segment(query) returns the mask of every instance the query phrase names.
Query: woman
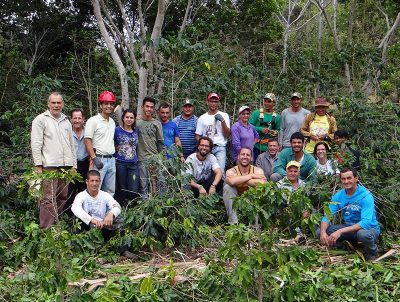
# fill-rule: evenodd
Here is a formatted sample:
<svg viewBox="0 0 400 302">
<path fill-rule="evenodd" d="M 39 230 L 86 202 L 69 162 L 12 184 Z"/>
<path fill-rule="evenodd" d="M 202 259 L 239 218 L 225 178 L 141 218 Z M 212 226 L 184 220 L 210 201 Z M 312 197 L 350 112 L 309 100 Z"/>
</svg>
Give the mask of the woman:
<svg viewBox="0 0 400 302">
<path fill-rule="evenodd" d="M 122 119 L 122 126 L 117 126 L 115 130 L 114 141 L 116 151 L 115 155 L 116 161 L 116 188 L 117 198 L 120 203 L 124 204 L 126 199 L 131 200 L 138 196 L 139 188 L 139 178 L 137 149 L 138 139 L 138 132 L 135 126 L 136 114 L 130 109 L 123 110 Z"/>
<path fill-rule="evenodd" d="M 255 144 L 255 139 L 260 138 L 256 130 L 253 125 L 249 124 L 250 112 L 250 106 L 241 106 L 239 109 L 239 120 L 231 126 L 231 150 L 233 161 L 236 162 L 238 155 L 242 147 L 249 147 L 252 151 Z"/>
<path fill-rule="evenodd" d="M 338 174 L 340 173 L 337 167 L 337 162 L 328 158 L 327 155 L 329 148 L 326 142 L 317 142 L 314 148 L 314 155 L 316 158 L 317 168 L 317 172 L 318 174 L 329 175 L 333 175 Z"/>
<path fill-rule="evenodd" d="M 305 148 L 305 152 L 309 153 L 313 153 L 314 148 L 317 142 L 322 141 L 327 142 L 333 140 L 335 131 L 337 130 L 337 126 L 336 121 L 334 117 L 327 113 L 327 109 L 330 105 L 326 98 L 318 97 L 315 101 L 314 105 L 315 109 L 315 112 L 308 114 L 305 119 L 300 130 L 303 135 L 309 139 L 307 143 Z"/>
</svg>

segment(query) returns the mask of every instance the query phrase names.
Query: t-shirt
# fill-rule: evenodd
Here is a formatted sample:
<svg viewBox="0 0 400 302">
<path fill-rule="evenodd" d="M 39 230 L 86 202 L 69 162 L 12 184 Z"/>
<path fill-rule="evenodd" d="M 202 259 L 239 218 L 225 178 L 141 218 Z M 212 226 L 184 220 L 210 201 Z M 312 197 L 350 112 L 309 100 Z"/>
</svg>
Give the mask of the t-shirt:
<svg viewBox="0 0 400 302">
<path fill-rule="evenodd" d="M 115 155 L 116 160 L 129 163 L 136 163 L 138 160 L 137 152 L 138 138 L 138 132 L 136 128 L 131 132 L 126 131 L 121 126 L 117 126 L 115 131 L 114 138 L 115 145 L 116 151 Z"/>
<path fill-rule="evenodd" d="M 305 186 L 305 182 L 303 180 L 299 179 L 298 182 L 298 187 L 294 188 L 292 184 L 287 178 L 288 177 L 284 177 L 284 178 L 277 182 L 277 185 L 279 189 L 286 189 L 290 191 L 291 192 L 293 192 L 299 189 L 300 188 Z"/>
<path fill-rule="evenodd" d="M 286 147 L 291 147 L 290 140 L 292 134 L 299 131 L 303 123 L 305 118 L 311 112 L 303 108 L 297 112 L 293 112 L 291 108 L 286 108 L 281 114 L 281 120 L 279 136 L 279 145 Z"/>
<path fill-rule="evenodd" d="M 88 119 L 86 123 L 85 130 L 85 138 L 89 138 L 92 139 L 93 148 L 96 149 L 96 154 L 103 155 L 113 155 L 115 152 L 114 141 L 115 123 L 112 118 L 105 119 L 100 113 Z"/>
<path fill-rule="evenodd" d="M 158 154 L 159 152 L 156 144 L 164 144 L 162 125 L 158 120 L 153 119 L 149 121 L 145 120 L 137 120 L 136 125 L 137 130 L 138 128 L 138 134 L 139 142 L 137 147 L 138 159 L 140 161 L 146 160 L 149 156 Z"/>
<path fill-rule="evenodd" d="M 176 123 L 179 131 L 179 136 L 181 141 L 184 157 L 186 158 L 196 150 L 196 141 L 195 134 L 197 123 L 198 118 L 196 116 L 192 115 L 189 119 L 185 119 L 180 116 L 177 117 L 172 121 Z"/>
<path fill-rule="evenodd" d="M 310 134 L 313 135 L 323 136 L 327 134 L 329 130 L 329 124 L 328 119 L 326 115 L 321 116 L 317 114 L 316 114 L 314 119 L 310 124 Z M 314 148 L 317 141 L 310 139 L 310 140 L 307 144 L 305 150 L 308 153 L 312 153 L 314 152 Z"/>
<path fill-rule="evenodd" d="M 330 175 L 339 174 L 338 166 L 337 162 L 332 160 L 328 160 L 325 165 L 320 164 L 318 160 L 316 160 L 317 166 L 317 173 L 325 175 Z"/>
<path fill-rule="evenodd" d="M 222 146 L 226 146 L 228 140 L 224 137 L 222 129 L 222 123 L 214 118 L 216 114 L 221 114 L 224 119 L 226 124 L 229 129 L 230 127 L 230 120 L 228 114 L 224 112 L 218 111 L 215 115 L 211 115 L 207 112 L 199 117 L 195 133 L 201 136 L 206 136 L 212 139 L 214 145 Z"/>
<path fill-rule="evenodd" d="M 174 145 L 175 143 L 175 138 L 178 137 L 179 137 L 179 131 L 177 126 L 173 121 L 169 121 L 166 123 L 162 123 L 163 132 L 164 140 L 164 144 L 167 149 L 167 153 L 168 153 L 168 148 Z M 167 157 L 171 157 L 169 156 L 171 155 L 167 154 Z"/>
<path fill-rule="evenodd" d="M 193 153 L 186 159 L 186 163 L 189 166 L 185 172 L 187 174 L 192 174 L 196 182 L 203 182 L 210 178 L 212 176 L 212 172 L 216 169 L 220 167 L 215 156 L 211 153 L 207 155 L 204 161 L 200 161 L 197 157 L 197 153 Z"/>
</svg>

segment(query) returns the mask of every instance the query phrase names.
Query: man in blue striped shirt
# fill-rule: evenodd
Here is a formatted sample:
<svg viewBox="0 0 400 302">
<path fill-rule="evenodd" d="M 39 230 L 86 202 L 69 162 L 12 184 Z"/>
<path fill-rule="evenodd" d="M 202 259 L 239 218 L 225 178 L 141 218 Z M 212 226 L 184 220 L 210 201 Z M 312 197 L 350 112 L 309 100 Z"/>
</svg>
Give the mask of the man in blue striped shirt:
<svg viewBox="0 0 400 302">
<path fill-rule="evenodd" d="M 177 124 L 179 132 L 179 137 L 182 145 L 183 153 L 185 159 L 192 153 L 196 152 L 196 145 L 197 143 L 195 137 L 195 132 L 197 124 L 198 117 L 194 115 L 194 105 L 191 99 L 186 99 L 182 107 L 182 114 L 172 120 Z"/>
</svg>

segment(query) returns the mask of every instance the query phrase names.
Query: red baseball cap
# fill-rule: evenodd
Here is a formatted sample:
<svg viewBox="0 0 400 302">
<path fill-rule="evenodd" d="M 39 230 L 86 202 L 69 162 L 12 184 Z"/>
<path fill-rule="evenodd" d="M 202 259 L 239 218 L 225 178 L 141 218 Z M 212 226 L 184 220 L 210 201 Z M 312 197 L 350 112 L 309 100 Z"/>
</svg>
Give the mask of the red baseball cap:
<svg viewBox="0 0 400 302">
<path fill-rule="evenodd" d="M 214 92 L 210 92 L 212 93 L 209 93 L 207 97 L 207 101 L 213 98 L 215 98 L 219 100 L 220 100 L 220 96 L 216 93 Z"/>
</svg>

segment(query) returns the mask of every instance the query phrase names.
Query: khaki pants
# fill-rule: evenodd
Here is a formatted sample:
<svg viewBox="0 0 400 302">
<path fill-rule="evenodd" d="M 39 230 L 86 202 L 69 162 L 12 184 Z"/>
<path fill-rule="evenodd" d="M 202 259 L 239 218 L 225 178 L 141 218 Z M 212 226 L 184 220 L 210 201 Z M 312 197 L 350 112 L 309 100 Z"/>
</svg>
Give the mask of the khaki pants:
<svg viewBox="0 0 400 302">
<path fill-rule="evenodd" d="M 65 180 L 56 179 L 54 180 L 43 180 L 43 198 L 40 203 L 39 210 L 39 214 L 40 228 L 44 229 L 48 229 L 52 225 L 58 220 L 58 216 L 62 214 L 64 210 L 64 206 L 67 200 L 68 194 L 68 184 Z M 51 171 L 56 170 L 60 170 L 60 168 L 44 168 L 44 170 Z"/>
</svg>

